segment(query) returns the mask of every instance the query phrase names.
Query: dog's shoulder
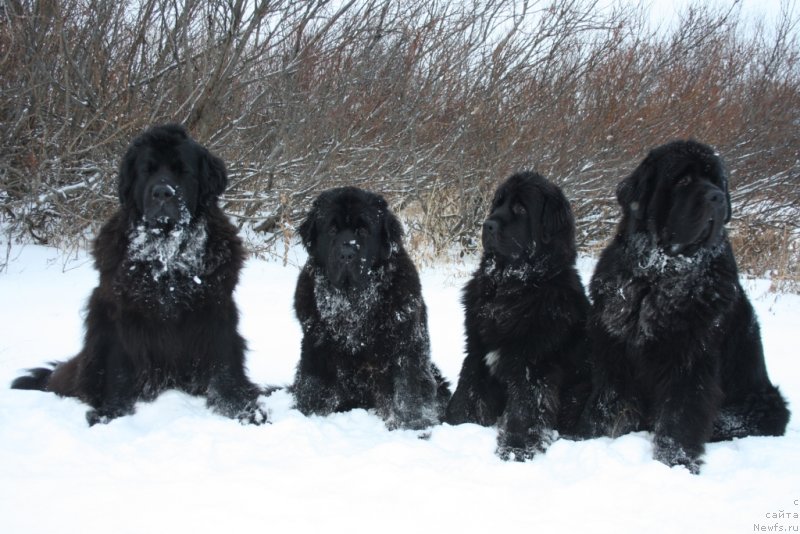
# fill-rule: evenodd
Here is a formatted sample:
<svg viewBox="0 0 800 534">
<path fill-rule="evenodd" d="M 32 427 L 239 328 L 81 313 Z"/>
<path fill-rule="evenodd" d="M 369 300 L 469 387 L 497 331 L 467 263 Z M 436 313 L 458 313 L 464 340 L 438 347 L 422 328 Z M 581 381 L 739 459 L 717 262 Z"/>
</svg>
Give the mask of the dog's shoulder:
<svg viewBox="0 0 800 534">
<path fill-rule="evenodd" d="M 225 213 L 215 206 L 211 206 L 203 215 L 206 219 L 207 237 L 205 255 L 206 273 L 215 275 L 231 292 L 238 281 L 239 274 L 247 257 L 247 253 L 237 229 L 230 221 Z"/>
<path fill-rule="evenodd" d="M 120 207 L 102 226 L 93 243 L 92 253 L 96 268 L 102 277 L 111 275 L 123 264 L 129 244 L 129 238 L 132 217 L 128 210 Z"/>
</svg>

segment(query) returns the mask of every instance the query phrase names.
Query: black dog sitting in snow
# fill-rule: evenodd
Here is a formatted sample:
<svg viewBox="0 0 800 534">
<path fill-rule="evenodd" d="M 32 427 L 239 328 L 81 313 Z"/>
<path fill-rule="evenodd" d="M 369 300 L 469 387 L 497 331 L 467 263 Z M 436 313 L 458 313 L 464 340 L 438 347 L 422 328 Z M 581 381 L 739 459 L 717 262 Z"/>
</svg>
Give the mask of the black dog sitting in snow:
<svg viewBox="0 0 800 534">
<path fill-rule="evenodd" d="M 691 141 L 676 141 L 654 149 L 632 174 L 620 184 L 616 193 L 623 215 L 613 242 L 602 253 L 590 286 L 593 305 L 588 327 L 593 349 L 594 389 L 581 424 L 584 434 L 617 436 L 636 430 L 654 431 L 654 457 L 670 466 L 682 465 L 698 473 L 705 442 L 754 435 L 783 435 L 789 416 L 784 399 L 768 379 L 756 316 L 738 280 L 736 263 L 724 227 L 731 215 L 726 172 L 721 161 L 710 147 Z"/>
<path fill-rule="evenodd" d="M 133 141 L 121 163 L 119 178 L 120 209 L 104 224 L 94 244 L 93 255 L 101 278 L 88 303 L 84 349 L 75 357 L 50 369 L 43 367 L 13 381 L 12 388 L 37 389 L 79 398 L 93 407 L 87 414 L 88 424 L 102 423 L 133 412 L 136 400 L 152 400 L 166 388 L 177 388 L 192 394 L 205 396 L 209 406 L 217 412 L 245 423 L 265 423 L 267 414 L 256 404 L 260 391 L 245 375 L 244 361 L 245 342 L 237 332 L 238 312 L 232 296 L 245 255 L 236 231 L 216 204 L 228 181 L 223 162 L 187 136 L 182 126 L 170 125 L 151 128 Z"/>
<path fill-rule="evenodd" d="M 295 296 L 295 308 L 303 333 L 301 357 L 292 388 L 298 409 L 305 414 L 327 414 L 359 408 L 374 410 L 391 427 L 420 429 L 440 422 L 450 394 L 447 384 L 431 361 L 426 312 L 417 271 L 403 247 L 401 226 L 381 196 L 352 187 L 324 191 L 315 201 L 299 232 L 310 257 L 299 276 Z"/>
<path fill-rule="evenodd" d="M 466 352 L 457 388 L 448 407 L 446 421 L 452 424 L 473 423 L 499 426 L 497 454 L 502 458 L 522 461 L 545 449 L 554 436 L 554 430 L 571 434 L 590 389 L 589 373 L 586 364 L 585 322 L 589 305 L 575 267 L 574 223 L 568 202 L 559 188 L 535 173 L 522 173 L 510 177 L 496 192 L 482 235 L 484 251 L 479 268 L 465 287 L 463 298 L 465 310 Z"/>
</svg>

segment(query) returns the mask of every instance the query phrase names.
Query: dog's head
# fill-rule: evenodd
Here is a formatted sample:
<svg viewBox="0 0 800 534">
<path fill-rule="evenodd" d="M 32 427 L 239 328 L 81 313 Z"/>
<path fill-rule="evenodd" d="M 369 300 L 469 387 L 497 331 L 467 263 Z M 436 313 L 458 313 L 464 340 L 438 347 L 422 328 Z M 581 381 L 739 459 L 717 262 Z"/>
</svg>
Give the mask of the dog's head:
<svg viewBox="0 0 800 534">
<path fill-rule="evenodd" d="M 485 255 L 491 256 L 501 264 L 517 264 L 548 256 L 566 261 L 574 258 L 574 221 L 568 201 L 560 189 L 537 173 L 523 172 L 511 176 L 497 189 L 487 218 L 483 224 L 482 239 Z"/>
<path fill-rule="evenodd" d="M 119 199 L 123 207 L 130 210 L 149 227 L 169 230 L 177 225 L 184 225 L 189 223 L 208 206 L 216 203 L 218 196 L 223 193 L 227 184 L 227 174 L 223 162 L 189 137 L 184 128 L 174 124 L 153 126 L 133 140 L 122 161 L 119 173 Z"/>
<path fill-rule="evenodd" d="M 391 213 L 385 200 L 379 195 L 353 187 L 344 187 L 325 191 L 316 198 L 309 213 L 299 229 L 302 242 L 312 259 L 323 271 L 333 286 L 340 289 L 362 289 L 368 282 L 370 272 L 391 260 L 392 255 L 402 248 L 402 228 L 397 218 Z"/>
<path fill-rule="evenodd" d="M 731 207 L 728 186 L 728 175 L 722 161 L 712 148 L 692 140 L 672 142 L 653 149 L 629 177 L 619 184 L 616 195 L 623 211 L 621 230 L 625 234 L 647 233 L 653 242 L 667 254 L 689 256 L 704 248 L 714 247 L 724 236 L 723 227 L 731 218 Z"/>
</svg>

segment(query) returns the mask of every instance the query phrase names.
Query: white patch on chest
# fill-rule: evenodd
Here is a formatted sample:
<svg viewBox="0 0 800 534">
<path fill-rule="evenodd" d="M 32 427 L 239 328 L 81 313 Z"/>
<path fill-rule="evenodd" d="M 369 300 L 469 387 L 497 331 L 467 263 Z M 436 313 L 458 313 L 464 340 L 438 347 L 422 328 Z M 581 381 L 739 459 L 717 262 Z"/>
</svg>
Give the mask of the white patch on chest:
<svg viewBox="0 0 800 534">
<path fill-rule="evenodd" d="M 489 370 L 491 375 L 495 375 L 498 366 L 500 361 L 501 354 L 499 349 L 492 351 L 488 352 L 484 357 L 484 361 Z"/>
<path fill-rule="evenodd" d="M 159 230 L 148 229 L 143 225 L 136 226 L 131 233 L 128 253 L 129 259 L 135 264 L 139 263 L 147 266 L 154 281 L 158 281 L 162 277 L 171 273 L 180 273 L 193 279 L 195 283 L 200 284 L 203 280 L 198 276 L 204 272 L 204 258 L 207 239 L 206 224 L 202 221 L 192 225 L 182 225 L 165 234 Z"/>
<path fill-rule="evenodd" d="M 206 262 L 208 241 L 208 223 L 202 218 L 191 223 L 188 211 L 176 227 L 167 232 L 140 224 L 130 230 L 126 257 L 114 283 L 116 290 L 163 317 L 174 317 L 182 310 L 191 309 L 208 287 Z"/>
</svg>

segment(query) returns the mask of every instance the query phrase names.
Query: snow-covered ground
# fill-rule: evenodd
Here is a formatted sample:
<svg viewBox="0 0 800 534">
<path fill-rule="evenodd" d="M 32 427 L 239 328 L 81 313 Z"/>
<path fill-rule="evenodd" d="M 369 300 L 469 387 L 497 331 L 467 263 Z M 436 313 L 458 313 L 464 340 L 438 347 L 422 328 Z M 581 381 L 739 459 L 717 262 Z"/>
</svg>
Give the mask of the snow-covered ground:
<svg viewBox="0 0 800 534">
<path fill-rule="evenodd" d="M 557 440 L 545 454 L 527 463 L 504 463 L 494 455 L 496 430 L 472 425 L 435 427 L 427 441 L 410 431 L 387 431 L 379 418 L 360 410 L 325 418 L 301 416 L 283 391 L 263 401 L 270 410 L 273 424 L 260 427 L 243 426 L 207 411 L 203 400 L 171 391 L 150 404 L 140 404 L 135 415 L 91 428 L 86 425 L 82 403 L 38 392 L 12 391 L 6 385 L 25 368 L 74 355 L 81 347 L 83 306 L 97 278 L 85 255 L 69 261 L 52 249 L 28 247 L 13 249 L 14 256 L 0 282 L 0 533 L 34 533 L 273 532 L 290 527 L 293 532 L 727 532 L 800 531 L 800 424 L 793 418 L 785 438 L 754 438 L 709 445 L 702 474 L 695 477 L 682 468 L 671 469 L 651 459 L 651 437 L 645 433 L 581 442 Z M 249 259 L 237 295 L 242 317 L 241 331 L 249 342 L 248 368 L 256 383 L 289 384 L 299 355 L 300 332 L 292 311 L 292 296 L 300 258 L 292 254 L 288 265 Z M 746 281 L 745 285 L 760 317 L 769 373 L 795 408 L 800 405 L 800 364 L 797 359 L 800 300 L 798 295 L 769 293 L 769 281 Z M 429 310 L 433 358 L 454 385 L 462 362 L 462 314 L 458 296 L 472 266 L 456 265 L 422 270 L 424 294 Z M 592 261 L 581 261 L 583 277 L 590 276 Z"/>
</svg>

